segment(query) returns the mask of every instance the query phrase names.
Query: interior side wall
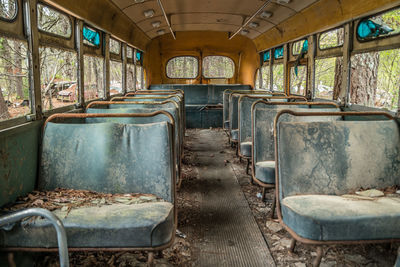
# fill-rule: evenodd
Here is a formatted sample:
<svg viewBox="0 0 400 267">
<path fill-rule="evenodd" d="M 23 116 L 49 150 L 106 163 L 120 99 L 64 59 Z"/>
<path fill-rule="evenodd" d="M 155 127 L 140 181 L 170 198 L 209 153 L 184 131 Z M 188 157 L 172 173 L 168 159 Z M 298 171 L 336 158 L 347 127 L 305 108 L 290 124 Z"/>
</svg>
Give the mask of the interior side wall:
<svg viewBox="0 0 400 267">
<path fill-rule="evenodd" d="M 229 57 L 235 62 L 235 73 L 234 77 L 228 80 L 228 84 L 244 84 L 254 86 L 254 80 L 255 72 L 259 65 L 259 58 L 254 43 L 248 38 L 241 36 L 236 36 L 231 40 L 228 39 L 228 34 L 221 32 L 177 32 L 175 41 L 169 33 L 154 39 L 148 44 L 144 58 L 144 67 L 146 68 L 147 80 L 147 84 L 209 84 L 214 82 L 201 76 L 201 66 L 202 58 L 211 55 L 220 55 Z M 165 71 L 168 60 L 176 56 L 182 56 L 185 55 L 196 56 L 199 60 L 199 75 L 194 79 L 171 79 L 167 77 Z"/>
</svg>

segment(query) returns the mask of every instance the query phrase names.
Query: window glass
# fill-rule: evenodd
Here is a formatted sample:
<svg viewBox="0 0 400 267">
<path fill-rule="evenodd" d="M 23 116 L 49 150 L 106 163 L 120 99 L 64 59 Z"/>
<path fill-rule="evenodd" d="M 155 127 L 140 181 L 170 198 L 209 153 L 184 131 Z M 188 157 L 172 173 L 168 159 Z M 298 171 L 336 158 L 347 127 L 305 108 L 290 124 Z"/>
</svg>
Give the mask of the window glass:
<svg viewBox="0 0 400 267">
<path fill-rule="evenodd" d="M 143 88 L 142 79 L 142 74 L 143 76 L 142 68 L 143 70 L 142 66 L 136 66 L 136 90 L 141 90 L 145 88 Z"/>
<path fill-rule="evenodd" d="M 270 59 L 270 51 L 266 51 L 262 53 L 263 62 L 268 62 Z"/>
<path fill-rule="evenodd" d="M 261 69 L 262 80 L 261 89 L 264 89 L 269 90 L 270 88 L 270 69 L 269 65 L 265 66 L 262 66 Z"/>
<path fill-rule="evenodd" d="M 290 68 L 290 94 L 303 95 L 305 95 L 307 82 L 307 67 L 304 65 L 300 65 L 296 67 L 294 67 L 294 66 Z"/>
<path fill-rule="evenodd" d="M 279 91 L 283 92 L 284 90 L 284 67 L 282 63 L 280 64 L 274 64 L 273 67 L 273 91 Z"/>
<path fill-rule="evenodd" d="M 332 58 L 315 59 L 315 93 L 314 98 L 320 98 L 334 100 L 334 92 L 339 92 L 342 78 L 342 69 L 343 61 L 342 57 L 330 57 Z"/>
<path fill-rule="evenodd" d="M 176 57 L 169 60 L 166 67 L 166 73 L 168 78 L 180 78 L 193 79 L 197 77 L 198 75 L 198 60 L 196 57 L 190 56 L 183 56 L 181 57 Z"/>
<path fill-rule="evenodd" d="M 75 52 L 49 47 L 40 47 L 39 51 L 40 55 L 41 90 L 42 102 L 43 110 L 49 110 L 73 104 L 78 101 L 78 91 L 76 75 L 77 75 L 77 55 Z"/>
<path fill-rule="evenodd" d="M 119 55 L 120 53 L 121 47 L 121 43 L 118 41 L 112 38 L 110 38 L 110 53 L 116 54 Z"/>
<path fill-rule="evenodd" d="M 13 20 L 17 15 L 17 1 L 15 0 L 0 0 L 0 16 L 2 19 L 9 20 Z"/>
<path fill-rule="evenodd" d="M 0 37 L 0 96 L 0 121 L 23 116 L 31 113 L 30 105 L 29 82 L 29 74 L 27 56 L 27 44 L 24 42 L 2 37 Z"/>
<path fill-rule="evenodd" d="M 84 97 L 86 101 L 104 97 L 103 71 L 103 58 L 88 55 L 84 55 L 84 72 L 85 82 L 84 93 Z"/>
<path fill-rule="evenodd" d="M 135 91 L 136 87 L 135 86 L 135 65 L 133 64 L 127 64 L 127 92 L 131 91 Z"/>
<path fill-rule="evenodd" d="M 378 52 L 372 52 L 353 55 L 351 58 L 351 70 L 350 93 L 350 103 L 373 107 L 386 108 L 390 110 L 396 110 L 398 107 L 398 103 L 400 83 L 400 49 L 395 49 Z"/>
<path fill-rule="evenodd" d="M 122 90 L 122 63 L 120 62 L 114 61 L 110 61 L 110 95 L 114 95 L 123 93 Z"/>
<path fill-rule="evenodd" d="M 38 28 L 42 31 L 59 36 L 68 38 L 71 37 L 72 31 L 72 25 L 70 19 L 65 15 L 54 9 L 47 6 L 41 4 L 37 4 Z"/>
<path fill-rule="evenodd" d="M 284 47 L 282 45 L 281 47 L 275 48 L 274 51 L 274 58 L 277 59 L 283 58 L 284 51 Z"/>
<path fill-rule="evenodd" d="M 382 37 L 393 35 L 400 33 L 400 8 L 393 10 L 371 17 L 362 20 L 359 24 L 357 28 L 357 37 L 362 40 L 371 40 Z"/>
<path fill-rule="evenodd" d="M 306 38 L 305 40 L 301 40 L 294 43 L 293 44 L 292 49 L 292 53 L 294 56 L 298 55 L 302 52 L 304 54 L 308 52 L 308 41 Z"/>
<path fill-rule="evenodd" d="M 127 47 L 127 58 L 132 59 L 133 57 L 133 48 L 132 48 L 128 46 Z"/>
<path fill-rule="evenodd" d="M 342 27 L 321 34 L 319 38 L 319 47 L 321 50 L 326 49 L 342 46 L 344 41 L 344 28 Z"/>
<path fill-rule="evenodd" d="M 206 78 L 226 78 L 224 79 L 232 78 L 234 74 L 235 65 L 233 61 L 233 60 L 228 57 L 224 56 L 208 56 L 203 59 L 203 76 Z"/>
<path fill-rule="evenodd" d="M 92 46 L 99 47 L 100 45 L 100 33 L 94 29 L 87 26 L 84 26 L 83 29 L 83 43 L 87 45 Z"/>
<path fill-rule="evenodd" d="M 143 58 L 142 57 L 142 52 L 140 51 L 136 51 L 135 56 L 136 54 L 136 61 L 142 63 Z"/>
</svg>

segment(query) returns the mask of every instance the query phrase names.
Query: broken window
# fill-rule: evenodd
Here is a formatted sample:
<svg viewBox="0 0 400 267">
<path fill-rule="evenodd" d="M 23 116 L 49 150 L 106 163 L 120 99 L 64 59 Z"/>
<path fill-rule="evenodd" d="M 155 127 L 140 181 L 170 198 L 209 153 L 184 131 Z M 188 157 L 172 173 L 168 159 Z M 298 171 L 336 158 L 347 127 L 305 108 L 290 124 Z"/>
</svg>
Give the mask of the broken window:
<svg viewBox="0 0 400 267">
<path fill-rule="evenodd" d="M 135 65 L 131 64 L 127 64 L 127 79 L 126 77 L 127 83 L 127 92 L 131 91 L 135 91 L 136 90 L 135 79 Z"/>
<path fill-rule="evenodd" d="M 76 76 L 77 74 L 77 56 L 76 52 L 72 52 L 67 50 L 50 47 L 40 47 L 39 51 L 40 55 L 41 90 L 42 102 L 43 110 L 49 110 L 73 104 L 78 101 L 78 89 Z"/>
<path fill-rule="evenodd" d="M 110 43 L 109 41 L 110 47 L 110 53 L 112 53 L 118 55 L 120 54 L 121 48 L 121 43 L 118 41 L 112 38 L 110 38 Z"/>
<path fill-rule="evenodd" d="M 96 30 L 85 25 L 84 27 L 83 25 L 83 33 L 82 31 L 83 37 L 83 43 L 89 46 L 99 47 L 100 45 L 100 33 Z"/>
<path fill-rule="evenodd" d="M 306 38 L 305 40 L 301 40 L 294 43 L 293 42 L 292 51 L 292 55 L 294 55 L 295 56 L 301 54 L 299 53 L 306 54 L 308 51 L 308 41 Z"/>
<path fill-rule="evenodd" d="M 284 48 L 285 47 L 281 46 L 274 49 L 274 57 L 275 59 L 279 59 L 283 58 L 284 52 Z"/>
<path fill-rule="evenodd" d="M 110 96 L 123 93 L 122 90 L 122 63 L 120 62 L 111 60 L 110 63 Z"/>
<path fill-rule="evenodd" d="M 306 91 L 307 79 L 307 66 L 303 65 L 298 65 L 300 66 L 294 67 L 294 66 L 290 68 L 290 94 L 303 95 L 305 95 Z"/>
<path fill-rule="evenodd" d="M 399 8 L 377 15 L 363 19 L 357 26 L 357 36 L 359 40 L 364 41 L 372 40 L 383 37 L 391 36 L 400 33 L 400 8 Z"/>
<path fill-rule="evenodd" d="M 273 65 L 273 91 L 277 91 L 284 92 L 284 67 L 282 63 L 278 63 Z"/>
</svg>

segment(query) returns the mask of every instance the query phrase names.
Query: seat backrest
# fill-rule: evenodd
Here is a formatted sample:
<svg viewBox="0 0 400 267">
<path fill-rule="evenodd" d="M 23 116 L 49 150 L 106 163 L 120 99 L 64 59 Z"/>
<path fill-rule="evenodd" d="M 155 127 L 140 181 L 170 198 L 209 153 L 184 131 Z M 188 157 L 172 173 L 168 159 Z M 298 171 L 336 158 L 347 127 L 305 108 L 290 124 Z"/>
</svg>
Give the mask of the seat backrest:
<svg viewBox="0 0 400 267">
<path fill-rule="evenodd" d="M 361 187 L 379 189 L 399 184 L 400 180 L 400 131 L 398 123 L 392 120 L 384 121 L 358 121 L 280 122 L 279 125 L 277 149 L 278 153 L 279 188 L 280 198 L 300 194 L 319 194 L 340 195 L 353 192 Z"/>
<path fill-rule="evenodd" d="M 331 111 L 333 112 L 341 110 L 337 108 L 314 108 L 310 109 L 308 105 L 264 105 L 261 103 L 255 106 L 252 117 L 253 123 L 252 130 L 253 150 L 254 162 L 265 161 L 274 161 L 275 159 L 274 125 L 274 120 L 276 116 L 281 110 L 288 109 L 295 111 L 320 112 Z M 292 120 L 299 121 L 304 120 L 308 121 L 335 120 L 341 119 L 341 117 L 335 117 L 331 116 L 323 117 L 296 117 L 285 114 L 281 116 L 280 121 L 287 121 Z"/>
<path fill-rule="evenodd" d="M 175 188 L 174 178 L 174 167 L 172 124 L 164 122 L 140 125 L 113 123 L 102 123 L 76 124 L 56 123 L 48 122 L 45 127 L 42 145 L 40 169 L 38 184 L 40 190 L 53 190 L 58 187 L 64 188 L 90 190 L 108 193 L 147 193 L 154 194 L 168 201 L 173 201 Z"/>
<path fill-rule="evenodd" d="M 238 118 L 239 138 L 239 142 L 242 142 L 251 141 L 251 108 L 254 102 L 258 101 L 263 97 L 268 97 L 272 95 L 254 95 L 261 98 L 248 98 L 250 97 L 243 96 L 239 98 L 238 107 Z M 279 99 L 277 100 L 283 101 L 283 99 Z M 270 99 L 272 100 L 270 101 L 274 100 L 276 99 Z"/>
</svg>

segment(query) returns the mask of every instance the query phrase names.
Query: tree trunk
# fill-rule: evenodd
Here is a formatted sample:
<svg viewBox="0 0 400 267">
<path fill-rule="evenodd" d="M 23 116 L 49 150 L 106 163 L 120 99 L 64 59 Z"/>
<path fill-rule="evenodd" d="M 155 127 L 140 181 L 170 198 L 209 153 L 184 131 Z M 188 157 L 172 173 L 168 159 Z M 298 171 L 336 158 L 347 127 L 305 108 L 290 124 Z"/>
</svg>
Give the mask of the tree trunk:
<svg viewBox="0 0 400 267">
<path fill-rule="evenodd" d="M 354 104 L 358 104 L 368 106 L 374 106 L 375 104 L 377 85 L 378 80 L 379 52 L 372 52 L 368 53 L 359 54 L 355 55 L 352 60 L 351 72 L 350 87 L 350 102 Z"/>
<path fill-rule="evenodd" d="M 338 99 L 342 85 L 342 80 L 343 62 L 343 58 L 341 57 L 337 57 L 335 63 L 334 85 L 333 88 L 333 99 L 336 100 Z"/>
<path fill-rule="evenodd" d="M 13 72 L 15 76 L 14 78 L 17 97 L 20 99 L 24 99 L 23 87 L 22 72 L 22 70 L 21 48 L 22 44 L 18 41 L 14 41 L 14 70 Z"/>
</svg>

